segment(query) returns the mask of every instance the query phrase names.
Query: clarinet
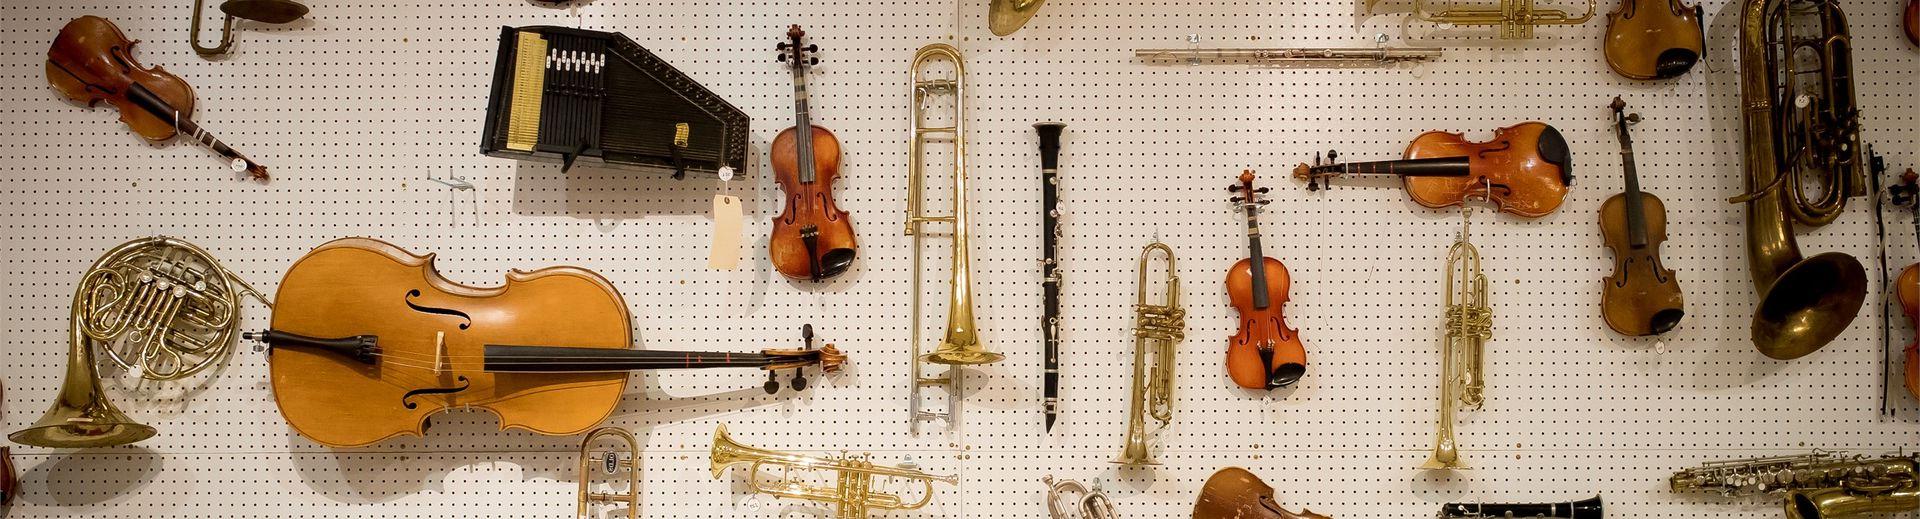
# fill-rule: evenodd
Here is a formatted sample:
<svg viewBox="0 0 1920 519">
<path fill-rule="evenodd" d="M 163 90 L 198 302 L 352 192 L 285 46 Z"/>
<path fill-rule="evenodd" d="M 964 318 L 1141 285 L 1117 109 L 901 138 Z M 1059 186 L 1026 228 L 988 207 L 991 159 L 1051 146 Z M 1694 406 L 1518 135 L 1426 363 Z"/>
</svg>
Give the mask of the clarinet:
<svg viewBox="0 0 1920 519">
<path fill-rule="evenodd" d="M 1444 505 L 1440 517 L 1444 519 L 1453 518 L 1549 518 L 1572 519 L 1603 519 L 1602 501 L 1599 495 L 1588 499 L 1574 502 L 1542 503 L 1489 504 L 1471 503 L 1451 503 Z"/>
<path fill-rule="evenodd" d="M 1044 343 L 1043 397 L 1045 430 L 1049 433 L 1056 420 L 1058 408 L 1059 298 L 1062 276 L 1058 269 L 1056 246 L 1061 235 L 1057 202 L 1059 136 L 1066 125 L 1058 122 L 1041 122 L 1033 125 L 1038 134 L 1042 165 L 1043 221 L 1043 247 L 1046 255 L 1042 260 L 1044 321 L 1043 325 Z"/>
</svg>

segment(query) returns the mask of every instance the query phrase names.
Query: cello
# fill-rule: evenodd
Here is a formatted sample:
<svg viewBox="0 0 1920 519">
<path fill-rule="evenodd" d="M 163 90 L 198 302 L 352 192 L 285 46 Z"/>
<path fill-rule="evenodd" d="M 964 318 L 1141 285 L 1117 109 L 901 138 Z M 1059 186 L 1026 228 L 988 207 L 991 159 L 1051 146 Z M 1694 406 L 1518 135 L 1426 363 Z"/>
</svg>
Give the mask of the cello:
<svg viewBox="0 0 1920 519">
<path fill-rule="evenodd" d="M 195 98 L 192 87 L 183 80 L 159 67 L 146 67 L 132 57 L 132 49 L 139 41 L 128 39 L 111 21 L 89 15 L 74 19 L 63 27 L 49 49 L 45 67 L 48 82 L 69 99 L 91 106 L 103 100 L 114 106 L 120 114 L 120 120 L 137 134 L 150 141 L 159 142 L 184 134 L 227 159 L 234 172 L 247 174 L 251 179 L 265 181 L 269 176 L 266 169 L 233 149 L 203 129 L 192 120 Z"/>
<path fill-rule="evenodd" d="M 1279 505 L 1274 497 L 1274 489 L 1246 470 L 1238 467 L 1228 467 L 1218 471 L 1208 479 L 1199 493 L 1191 515 L 1195 519 L 1331 519 L 1330 517 L 1314 513 L 1304 508 L 1298 513 L 1290 512 Z"/>
<path fill-rule="evenodd" d="M 1626 191 L 1606 199 L 1599 212 L 1603 240 L 1616 259 L 1613 273 L 1605 279 L 1602 294 L 1602 311 L 1606 324 L 1618 333 L 1630 336 L 1655 335 L 1665 333 L 1677 325 L 1684 314 L 1683 296 L 1672 271 L 1665 268 L 1660 261 L 1659 246 L 1666 238 L 1666 215 L 1663 202 L 1656 196 L 1640 191 L 1628 126 L 1640 120 L 1639 114 L 1625 114 L 1625 102 L 1617 96 L 1611 104 L 1615 120 L 1615 129 L 1620 143 Z"/>
<path fill-rule="evenodd" d="M 1228 374 L 1239 387 L 1270 390 L 1296 383 L 1306 373 L 1306 353 L 1296 330 L 1289 327 L 1285 321 L 1282 307 L 1289 299 L 1290 276 L 1283 262 L 1263 255 L 1258 219 L 1262 207 L 1271 202 L 1263 196 L 1270 188 L 1253 188 L 1253 171 L 1247 169 L 1238 178 L 1238 183 L 1228 187 L 1236 195 L 1229 200 L 1245 212 L 1250 254 L 1231 267 L 1226 278 L 1226 284 L 1232 305 L 1239 314 L 1238 332 L 1230 338 L 1227 359 Z"/>
<path fill-rule="evenodd" d="M 1435 131 L 1422 134 L 1409 144 L 1401 160 L 1348 163 L 1337 163 L 1338 152 L 1328 152 L 1325 163 L 1316 155 L 1314 165 L 1300 164 L 1294 170 L 1295 179 L 1307 181 L 1308 190 L 1319 190 L 1324 182 L 1330 187 L 1332 178 L 1349 175 L 1392 175 L 1401 177 L 1406 190 L 1415 202 L 1430 209 L 1461 205 L 1468 199 L 1483 199 L 1498 206 L 1500 211 L 1528 218 L 1537 218 L 1551 213 L 1561 205 L 1573 179 L 1570 151 L 1563 137 L 1554 127 L 1540 122 L 1526 122 L 1496 130 L 1492 140 L 1481 142 L 1467 141 L 1463 134 Z"/>
<path fill-rule="evenodd" d="M 497 414 L 504 429 L 518 428 L 552 436 L 581 433 L 609 416 L 620 402 L 629 370 L 741 367 L 768 371 L 767 392 L 778 391 L 777 370 L 795 370 L 790 385 L 797 391 L 807 387 L 799 369 L 813 364 L 830 373 L 846 359 L 831 344 L 813 350 L 810 325 L 802 329 L 808 347 L 747 353 L 628 350 L 632 327 L 625 301 L 606 279 L 587 269 L 563 266 L 507 273 L 504 286 L 474 287 L 446 280 L 433 266 L 434 255 L 415 255 L 393 245 L 369 238 L 346 238 L 323 244 L 290 267 L 278 289 L 269 331 L 245 335 L 269 345 L 270 386 L 283 417 L 299 433 L 320 444 L 335 447 L 365 446 L 399 435 L 423 435 L 430 416 L 443 410 L 478 408 Z"/>
<path fill-rule="evenodd" d="M 1616 74 L 1638 80 L 1670 79 L 1686 73 L 1702 56 L 1704 47 L 1703 12 L 1700 6 L 1687 7 L 1679 0 L 1623 0 L 1618 9 L 1610 13 L 1603 49 L 1607 64 Z"/>
<path fill-rule="evenodd" d="M 838 208 L 831 194 L 832 184 L 840 172 L 840 143 L 828 129 L 811 124 L 808 107 L 807 68 L 819 60 L 807 55 L 818 51 L 817 45 L 801 45 L 805 33 L 796 23 L 785 33 L 790 41 L 778 44 L 779 61 L 788 62 L 793 74 L 796 124 L 778 134 L 771 145 L 770 154 L 777 181 L 785 194 L 785 210 L 774 220 L 769 242 L 771 264 L 782 275 L 792 279 L 818 281 L 837 276 L 849 269 L 856 255 L 856 243 L 848 213 Z"/>
</svg>

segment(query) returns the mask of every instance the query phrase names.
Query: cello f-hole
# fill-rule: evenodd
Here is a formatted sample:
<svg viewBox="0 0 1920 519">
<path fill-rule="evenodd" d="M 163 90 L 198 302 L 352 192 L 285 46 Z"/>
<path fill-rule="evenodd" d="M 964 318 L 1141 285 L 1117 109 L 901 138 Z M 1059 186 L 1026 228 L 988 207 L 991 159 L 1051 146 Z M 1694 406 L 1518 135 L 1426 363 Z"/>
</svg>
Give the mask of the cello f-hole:
<svg viewBox="0 0 1920 519">
<path fill-rule="evenodd" d="M 470 328 L 472 321 L 471 317 L 466 313 L 458 310 L 447 308 L 432 307 L 415 304 L 412 299 L 421 296 L 422 292 L 416 288 L 408 291 L 406 298 L 406 305 L 417 311 L 434 314 L 454 316 L 458 317 L 465 321 L 457 326 L 463 330 Z"/>
</svg>

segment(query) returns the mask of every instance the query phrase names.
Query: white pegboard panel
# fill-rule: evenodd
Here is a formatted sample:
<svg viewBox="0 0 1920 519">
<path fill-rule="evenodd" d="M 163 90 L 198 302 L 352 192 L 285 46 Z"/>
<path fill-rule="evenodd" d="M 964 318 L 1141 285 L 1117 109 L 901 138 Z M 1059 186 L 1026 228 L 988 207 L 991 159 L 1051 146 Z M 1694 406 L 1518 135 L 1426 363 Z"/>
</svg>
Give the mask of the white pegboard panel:
<svg viewBox="0 0 1920 519">
<path fill-rule="evenodd" d="M 1844 447 L 1870 452 L 1920 447 L 1920 405 L 1897 391 L 1895 419 L 1878 417 L 1881 278 L 1871 275 L 1870 305 L 1843 338 L 1800 361 L 1771 361 L 1745 340 L 1754 297 L 1744 264 L 1743 209 L 1724 201 L 1741 189 L 1735 2 L 1707 1 L 1708 61 L 1677 80 L 1637 83 L 1611 75 L 1597 50 L 1606 21 L 1540 30 L 1534 41 L 1496 41 L 1491 30 L 1406 22 L 1407 1 L 1385 0 L 1370 17 L 1357 1 L 1282 2 L 1053 0 L 1016 36 L 995 38 L 985 30 L 986 0 L 788 3 L 474 0 L 424 4 L 315 0 L 308 19 L 284 26 L 241 25 L 232 55 L 202 60 L 186 45 L 190 1 L 19 0 L 0 5 L 0 210 L 6 431 L 30 425 L 60 385 L 72 285 L 100 252 L 127 239 L 164 232 L 200 244 L 268 293 L 294 258 L 335 237 L 369 235 L 438 258 L 439 269 L 457 282 L 498 284 L 506 270 L 573 264 L 607 275 L 630 304 L 639 348 L 743 351 L 796 344 L 803 322 L 853 356 L 847 371 L 798 394 L 762 395 L 760 373 L 714 370 L 637 375 L 609 424 L 633 430 L 644 445 L 645 517 L 761 517 L 819 510 L 750 498 L 738 469 L 714 480 L 705 455 L 716 423 L 750 446 L 817 453 L 847 449 L 964 476 L 915 517 L 1045 518 L 1039 475 L 1102 480 L 1125 517 L 1185 517 L 1200 483 L 1218 466 L 1244 465 L 1278 488 L 1281 502 L 1342 518 L 1423 517 L 1448 500 L 1549 501 L 1603 495 L 1615 517 L 1778 517 L 1778 508 L 1667 494 L 1665 477 L 1704 460 Z M 241 351 L 215 376 L 166 386 L 109 378 L 114 401 L 161 434 L 134 447 L 81 451 L 15 448 L 26 486 L 6 517 L 564 517 L 572 511 L 576 438 L 498 431 L 492 415 L 455 412 L 435 418 L 430 434 L 359 449 L 327 449 L 293 434 L 274 408 L 263 356 Z M 748 176 L 724 189 L 743 198 L 748 217 L 741 270 L 707 270 L 708 208 L 717 183 L 483 158 L 476 149 L 500 25 L 568 25 L 625 33 L 754 117 Z M 1488 348 L 1488 407 L 1463 415 L 1458 434 L 1471 471 L 1432 474 L 1412 469 L 1431 447 L 1436 405 L 1441 264 L 1459 217 L 1417 206 L 1391 184 L 1357 181 L 1314 194 L 1284 176 L 1292 165 L 1331 148 L 1354 160 L 1394 158 L 1416 134 L 1438 128 L 1483 138 L 1495 128 L 1537 118 L 1559 127 L 1572 145 L 1577 182 L 1560 212 L 1537 220 L 1477 215 L 1474 240 L 1485 254 L 1496 327 Z M 948 41 L 966 53 L 976 302 L 982 341 L 1008 360 L 969 371 L 960 428 L 912 437 L 906 422 L 911 241 L 900 233 L 904 220 L 908 60 L 917 47 Z M 816 121 L 843 140 L 845 168 L 835 196 L 856 222 L 862 253 L 852 272 L 826 284 L 789 283 L 768 268 L 764 238 L 781 203 L 763 152 L 792 118 L 789 73 L 771 58 L 787 23 L 801 23 L 823 50 L 811 83 Z M 141 143 L 108 110 L 66 103 L 43 80 L 45 49 L 61 25 L 82 13 L 108 17 L 141 43 L 136 58 L 183 76 L 199 93 L 199 122 L 275 172 L 271 185 L 229 181 L 220 163 L 192 145 Z M 1618 94 L 1647 119 L 1633 128 L 1643 186 L 1667 201 L 1670 239 L 1661 251 L 1687 293 L 1687 320 L 1666 338 L 1614 336 L 1599 319 L 1599 281 L 1612 269 L 1595 221 L 1599 204 L 1622 187 L 1607 102 Z M 1298 388 L 1265 393 L 1232 388 L 1220 355 L 1235 325 L 1220 279 L 1244 251 L 1243 230 L 1222 189 L 1243 167 L 1259 170 L 1275 201 L 1264 218 L 1268 254 L 1285 261 L 1294 278 L 1287 315 L 1306 340 L 1312 368 Z M 1176 249 L 1190 318 L 1178 365 L 1176 421 L 1155 440 L 1162 468 L 1120 471 L 1111 465 L 1125 429 L 1136 259 L 1155 234 Z M 1897 35 L 1897 2 L 1848 0 L 1864 134 L 1896 169 L 1920 162 L 1920 54 Z M 1039 176 L 1032 122 L 1067 122 L 1062 164 L 1063 415 L 1050 436 L 1040 432 Z M 1133 60 L 1133 48 L 1201 46 L 1366 46 L 1382 31 L 1400 45 L 1445 47 L 1443 59 L 1388 70 L 1152 65 Z M 1803 251 L 1848 251 L 1873 265 L 1873 222 L 1859 199 L 1837 224 L 1800 234 Z M 1917 257 L 1906 215 L 1889 214 L 1894 268 Z M 931 248 L 925 298 L 944 302 L 947 247 Z M 478 189 L 454 193 L 426 178 L 467 177 Z M 269 311 L 249 302 L 243 327 L 264 327 Z M 931 338 L 945 321 L 937 304 L 925 309 Z M 952 195 L 939 175 L 929 208 Z M 942 172 L 952 153 L 938 147 L 930 171 Z"/>
</svg>

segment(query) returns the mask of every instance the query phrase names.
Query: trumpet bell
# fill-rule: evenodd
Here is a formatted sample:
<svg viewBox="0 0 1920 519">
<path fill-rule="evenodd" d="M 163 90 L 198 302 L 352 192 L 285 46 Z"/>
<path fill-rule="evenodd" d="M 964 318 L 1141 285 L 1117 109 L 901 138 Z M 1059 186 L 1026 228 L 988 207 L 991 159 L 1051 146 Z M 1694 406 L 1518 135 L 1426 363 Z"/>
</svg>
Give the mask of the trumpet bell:
<svg viewBox="0 0 1920 519">
<path fill-rule="evenodd" d="M 1035 15 L 1043 4 L 1045 0 L 992 0 L 989 6 L 989 27 L 992 33 L 998 36 L 1006 36 L 1016 32 Z"/>
<path fill-rule="evenodd" d="M 105 399 L 97 378 L 93 377 L 90 357 L 86 376 L 76 377 L 71 374 L 64 380 L 60 394 L 46 414 L 32 426 L 10 434 L 8 438 L 12 443 L 51 448 L 85 448 L 114 446 L 134 443 L 156 435 L 155 428 L 136 422 Z"/>
<path fill-rule="evenodd" d="M 1785 270 L 1765 292 L 1752 321 L 1752 341 L 1763 354 L 1773 359 L 1786 360 L 1795 359 L 1816 351 L 1845 331 L 1862 306 L 1866 295 L 1866 278 L 1863 266 L 1855 257 L 1839 252 L 1826 252 L 1806 259 Z"/>
</svg>

